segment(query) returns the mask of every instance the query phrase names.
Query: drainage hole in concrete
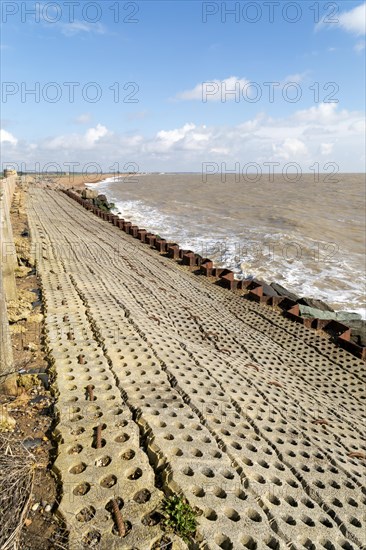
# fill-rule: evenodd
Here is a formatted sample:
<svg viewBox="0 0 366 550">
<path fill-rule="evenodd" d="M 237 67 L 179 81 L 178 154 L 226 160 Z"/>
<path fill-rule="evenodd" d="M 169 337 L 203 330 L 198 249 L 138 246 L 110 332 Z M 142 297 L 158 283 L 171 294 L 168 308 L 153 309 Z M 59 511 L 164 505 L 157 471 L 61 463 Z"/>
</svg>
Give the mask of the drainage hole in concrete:
<svg viewBox="0 0 366 550">
<path fill-rule="evenodd" d="M 227 493 L 220 487 L 215 487 L 213 491 L 213 494 L 218 498 L 225 499 L 227 497 Z"/>
<path fill-rule="evenodd" d="M 189 476 L 193 476 L 194 474 L 193 470 L 190 467 L 186 466 L 182 471 L 184 475 Z"/>
<path fill-rule="evenodd" d="M 154 526 L 161 522 L 162 516 L 156 511 L 149 514 L 142 519 L 142 524 L 146 526 Z"/>
<path fill-rule="evenodd" d="M 117 480 L 116 476 L 112 475 L 110 475 L 104 478 L 103 478 L 100 484 L 103 488 L 110 488 L 114 486 L 117 482 Z"/>
<path fill-rule="evenodd" d="M 95 515 L 96 511 L 94 507 L 90 506 L 82 509 L 76 516 L 77 521 L 82 522 L 87 522 L 91 520 Z"/>
<path fill-rule="evenodd" d="M 269 493 L 267 497 L 268 501 L 272 503 L 274 505 L 280 505 L 281 502 L 279 498 L 272 493 Z"/>
<path fill-rule="evenodd" d="M 341 487 L 337 482 L 333 481 L 331 481 L 330 484 L 333 488 L 338 489 L 342 488 Z"/>
<path fill-rule="evenodd" d="M 106 440 L 102 438 L 100 441 L 99 447 L 98 445 L 97 434 L 96 429 L 95 431 L 92 444 L 91 443 L 92 448 L 96 449 L 97 448 L 101 448 L 105 447 L 106 443 Z"/>
<path fill-rule="evenodd" d="M 171 539 L 165 536 L 164 536 L 155 543 L 154 543 L 150 550 L 172 550 L 173 546 Z"/>
<path fill-rule="evenodd" d="M 120 421 L 118 421 L 115 423 L 115 427 L 119 428 L 124 427 L 128 424 L 128 422 L 124 420 Z"/>
<path fill-rule="evenodd" d="M 347 541 L 342 541 L 340 544 L 341 548 L 345 550 L 356 550 L 354 546 L 353 546 Z"/>
<path fill-rule="evenodd" d="M 123 499 L 119 497 L 115 498 L 115 500 L 117 503 L 119 511 L 120 510 L 122 510 L 124 503 Z M 105 507 L 105 508 L 108 512 L 112 514 L 113 512 L 113 506 L 112 501 L 109 501 Z"/>
<path fill-rule="evenodd" d="M 71 431 L 71 435 L 80 435 L 85 432 L 85 429 L 81 427 L 79 428 L 77 428 Z"/>
<path fill-rule="evenodd" d="M 145 503 L 149 501 L 151 497 L 151 495 L 150 491 L 146 489 L 143 489 L 139 491 L 134 495 L 133 500 L 139 504 L 141 504 Z"/>
<path fill-rule="evenodd" d="M 236 522 L 240 520 L 240 516 L 238 512 L 235 510 L 231 508 L 228 508 L 224 510 L 225 515 L 232 521 Z"/>
<path fill-rule="evenodd" d="M 169 434 L 165 434 L 164 437 L 165 440 L 174 440 L 174 438 L 173 434 L 167 433 Z"/>
<path fill-rule="evenodd" d="M 222 453 L 218 451 L 211 451 L 210 453 L 213 458 L 220 458 L 222 457 Z"/>
<path fill-rule="evenodd" d="M 124 433 L 120 435 L 114 440 L 119 443 L 123 443 L 129 440 L 130 438 L 130 436 L 126 433 Z"/>
<path fill-rule="evenodd" d="M 83 472 L 86 468 L 88 466 L 84 463 L 82 462 L 70 468 L 69 472 L 72 474 L 79 474 Z"/>
<path fill-rule="evenodd" d="M 321 546 L 327 550 L 336 550 L 336 548 L 330 541 L 322 539 L 320 542 Z"/>
<path fill-rule="evenodd" d="M 299 484 L 293 480 L 291 479 L 287 480 L 286 479 L 286 483 L 292 487 L 294 488 L 298 488 L 299 486 Z"/>
<path fill-rule="evenodd" d="M 94 530 L 89 532 L 82 538 L 82 542 L 87 546 L 92 548 L 97 546 L 101 540 L 101 535 L 98 531 Z"/>
<path fill-rule="evenodd" d="M 283 516 L 283 521 L 288 524 L 293 526 L 296 525 L 296 520 L 291 516 L 285 516 L 284 518 Z"/>
<path fill-rule="evenodd" d="M 256 550 L 258 547 L 257 543 L 253 538 L 249 536 L 246 536 L 241 539 L 241 543 L 242 543 L 244 547 L 250 550 Z"/>
<path fill-rule="evenodd" d="M 91 487 L 89 483 L 85 482 L 76 486 L 73 491 L 73 494 L 77 496 L 83 496 L 89 492 Z"/>
<path fill-rule="evenodd" d="M 239 489 L 238 488 L 235 492 L 235 497 L 241 500 L 246 500 L 247 498 L 247 496 L 243 490 Z"/>
<path fill-rule="evenodd" d="M 128 535 L 132 528 L 132 526 L 131 522 L 127 521 L 124 521 L 125 534 L 123 535 L 124 537 Z M 115 524 L 114 527 L 112 529 L 112 534 L 116 536 L 120 537 L 119 531 L 117 526 Z"/>
<path fill-rule="evenodd" d="M 216 521 L 218 518 L 217 514 L 213 509 L 209 508 L 208 508 L 204 510 L 204 514 L 203 514 L 206 519 L 210 521 Z"/>
<path fill-rule="evenodd" d="M 122 460 L 128 460 L 126 461 L 133 459 L 135 456 L 135 451 L 134 451 L 131 449 L 130 449 L 126 451 L 121 455 Z"/>
<path fill-rule="evenodd" d="M 197 431 L 202 431 L 203 428 L 202 427 L 200 424 L 194 424 L 193 426 L 192 424 L 192 429 L 196 430 Z M 186 417 L 189 419 L 193 418 L 193 416 L 189 415 Z"/>
<path fill-rule="evenodd" d="M 307 508 L 312 509 L 316 506 L 315 505 L 311 500 L 304 498 L 301 501 Z M 341 506 L 343 506 L 342 503 Z M 334 501 L 333 503 L 335 504 Z M 335 500 L 337 500 L 336 498 Z"/>
<path fill-rule="evenodd" d="M 351 517 L 349 520 L 349 523 L 354 526 L 358 528 L 361 528 L 362 526 L 361 522 L 355 517 Z"/>
<path fill-rule="evenodd" d="M 172 453 L 176 456 L 181 456 L 183 455 L 183 451 L 179 448 L 174 448 L 172 451 Z"/>
<path fill-rule="evenodd" d="M 306 548 L 308 550 L 316 550 L 316 547 L 310 539 L 306 539 L 306 540 L 302 542 L 304 548 Z"/>
<path fill-rule="evenodd" d="M 297 507 L 298 506 L 298 502 L 293 498 L 290 496 L 286 496 L 284 500 L 291 506 L 293 507 Z"/>
<path fill-rule="evenodd" d="M 272 537 L 266 542 L 267 547 L 273 550 L 280 550 L 280 544 L 278 540 Z"/>
<path fill-rule="evenodd" d="M 78 454 L 83 450 L 83 446 L 79 444 L 78 444 L 68 449 L 68 454 L 73 455 Z"/>
<path fill-rule="evenodd" d="M 222 534 L 217 534 L 219 535 L 215 535 L 214 539 L 217 545 L 224 550 L 231 550 L 234 548 L 233 544 L 230 540 L 229 538 Z"/>
<path fill-rule="evenodd" d="M 260 522 L 262 521 L 262 517 L 261 516 L 256 510 L 252 509 L 247 509 L 246 512 L 248 516 L 252 521 L 256 522 Z"/>
<path fill-rule="evenodd" d="M 127 478 L 131 480 L 136 480 L 140 478 L 143 474 L 142 470 L 139 468 L 135 468 L 127 471 Z"/>
<path fill-rule="evenodd" d="M 111 462 L 112 461 L 111 457 L 107 456 L 105 456 L 95 460 L 95 466 L 98 467 L 104 467 L 108 466 Z"/>
<path fill-rule="evenodd" d="M 324 489 L 325 488 L 325 484 L 320 480 L 316 480 L 314 483 L 314 485 L 320 489 Z"/>
<path fill-rule="evenodd" d="M 264 477 L 258 474 L 254 474 L 253 477 L 255 481 L 261 484 L 265 484 L 266 482 L 265 478 L 262 478 Z"/>
<path fill-rule="evenodd" d="M 202 457 L 203 455 L 203 453 L 198 449 L 194 449 L 190 452 L 194 455 L 192 456 L 198 457 Z"/>
<path fill-rule="evenodd" d="M 225 478 L 228 479 L 233 479 L 234 477 L 234 473 L 229 470 L 224 470 L 219 473 Z"/>
<path fill-rule="evenodd" d="M 206 467 L 202 469 L 201 472 L 203 475 L 209 478 L 213 478 L 215 475 L 214 471 L 211 469 Z"/>
<path fill-rule="evenodd" d="M 191 489 L 192 494 L 197 497 L 200 498 L 204 497 L 206 493 L 205 492 L 203 488 L 199 486 L 193 486 Z"/>
<path fill-rule="evenodd" d="M 83 419 L 84 417 L 81 415 L 75 414 L 77 415 L 75 415 L 69 420 L 72 422 L 77 422 Z"/>
<path fill-rule="evenodd" d="M 311 527 L 314 527 L 315 525 L 314 521 L 309 517 L 307 516 L 303 516 L 301 519 L 303 523 Z"/>
</svg>

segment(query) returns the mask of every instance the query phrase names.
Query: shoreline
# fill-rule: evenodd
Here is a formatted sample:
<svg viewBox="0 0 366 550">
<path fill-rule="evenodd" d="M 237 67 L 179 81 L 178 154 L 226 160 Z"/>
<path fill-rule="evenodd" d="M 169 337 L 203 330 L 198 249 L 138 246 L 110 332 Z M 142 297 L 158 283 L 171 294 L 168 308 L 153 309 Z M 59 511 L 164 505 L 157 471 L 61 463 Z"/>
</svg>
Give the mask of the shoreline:
<svg viewBox="0 0 366 550">
<path fill-rule="evenodd" d="M 290 286 L 289 294 L 297 295 L 297 299 L 306 298 L 316 301 L 324 302 L 334 313 L 343 314 L 341 313 L 354 314 L 361 321 L 366 321 L 366 308 L 361 306 L 349 307 L 340 305 L 337 307 L 329 296 L 319 297 L 318 291 L 304 293 L 291 283 L 286 280 L 281 280 L 275 279 L 270 283 L 266 282 L 267 286 L 274 284 L 287 287 Z M 236 279 L 241 280 L 260 279 L 261 281 L 266 280 L 266 275 L 255 273 L 255 266 L 253 275 L 247 276 L 237 267 L 233 268 L 231 260 L 218 261 L 214 258 L 212 258 L 216 267 L 232 270 Z M 109 178 L 105 178 L 94 184 L 87 185 L 87 188 L 100 191 L 94 187 L 99 184 L 108 183 Z M 160 235 L 164 231 L 153 227 L 149 228 L 149 224 L 146 225 L 142 220 L 142 226 L 155 233 Z M 100 192 L 107 197 L 108 201 L 116 202 L 112 197 L 110 191 L 104 189 Z M 118 212 L 122 209 L 116 205 L 113 209 L 114 215 L 119 213 L 122 218 L 124 213 Z M 137 221 L 132 219 L 127 220 L 134 225 L 141 225 L 141 221 Z M 188 245 L 188 248 L 197 254 L 201 254 L 194 247 Z M 238 264 L 245 262 L 243 258 Z M 181 246 L 179 239 L 176 241 Z M 131 176 L 137 176 L 140 174 L 134 174 Z M 210 252 L 207 252 L 208 256 L 210 256 Z M 120 178 L 125 177 L 121 174 Z"/>
<path fill-rule="evenodd" d="M 307 327 L 330 332 L 341 346 L 358 356 L 366 359 L 366 321 L 361 318 L 360 314 L 347 311 L 335 312 L 325 301 L 305 296 L 301 297 L 289 291 L 284 287 L 277 283 L 268 284 L 262 280 L 255 278 L 244 280 L 235 279 L 235 273 L 229 269 L 215 267 L 212 259 L 203 257 L 191 250 L 182 249 L 177 243 L 171 243 L 159 235 L 147 231 L 113 213 L 113 209 L 107 211 L 94 204 L 92 198 L 83 198 L 71 190 L 64 190 L 66 194 L 86 209 L 105 221 L 109 222 L 134 238 L 156 249 L 162 256 L 178 261 L 181 265 L 189 267 L 194 273 L 205 276 L 209 279 L 216 278 L 215 283 L 231 291 L 242 291 L 249 294 L 246 298 L 259 303 L 268 305 L 282 310 L 284 315 Z"/>
</svg>

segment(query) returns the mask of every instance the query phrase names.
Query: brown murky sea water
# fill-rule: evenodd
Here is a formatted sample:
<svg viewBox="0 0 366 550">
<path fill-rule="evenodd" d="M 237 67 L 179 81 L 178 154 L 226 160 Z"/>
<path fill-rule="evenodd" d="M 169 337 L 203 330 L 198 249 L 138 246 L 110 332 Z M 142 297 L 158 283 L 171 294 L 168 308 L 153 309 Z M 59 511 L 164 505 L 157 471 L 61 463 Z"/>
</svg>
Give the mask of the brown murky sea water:
<svg viewBox="0 0 366 550">
<path fill-rule="evenodd" d="M 336 309 L 357 311 L 365 317 L 365 174 L 320 175 L 317 183 L 313 174 L 304 175 L 297 181 L 288 181 L 278 174 L 272 182 L 267 175 L 254 183 L 232 174 L 207 176 L 207 182 L 201 174 L 158 174 L 135 176 L 118 180 L 109 179 L 96 186 L 112 200 L 123 217 L 184 247 L 195 251 L 237 271 L 239 276 L 257 276 L 269 282 L 276 281 L 301 295 L 311 296 L 327 300 Z"/>
</svg>

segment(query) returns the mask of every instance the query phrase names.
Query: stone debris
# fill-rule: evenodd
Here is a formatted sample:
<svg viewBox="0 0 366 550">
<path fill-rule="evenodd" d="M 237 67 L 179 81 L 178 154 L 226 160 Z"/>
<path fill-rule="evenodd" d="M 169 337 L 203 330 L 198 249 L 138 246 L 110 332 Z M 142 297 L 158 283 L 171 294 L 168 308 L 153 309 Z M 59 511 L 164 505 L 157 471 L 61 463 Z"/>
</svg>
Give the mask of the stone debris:
<svg viewBox="0 0 366 550">
<path fill-rule="evenodd" d="M 16 420 L 10 415 L 5 406 L 1 406 L 0 409 L 0 432 L 4 432 L 13 431 L 16 425 Z"/>
</svg>

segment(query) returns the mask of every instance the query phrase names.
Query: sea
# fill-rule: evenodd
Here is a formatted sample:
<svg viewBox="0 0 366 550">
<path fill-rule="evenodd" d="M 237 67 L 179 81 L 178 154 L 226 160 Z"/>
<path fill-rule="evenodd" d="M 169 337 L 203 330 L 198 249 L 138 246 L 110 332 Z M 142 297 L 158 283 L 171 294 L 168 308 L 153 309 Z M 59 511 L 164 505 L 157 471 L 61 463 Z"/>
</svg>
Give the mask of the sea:
<svg viewBox="0 0 366 550">
<path fill-rule="evenodd" d="M 214 261 L 216 265 L 232 269 L 238 278 L 260 278 L 268 283 L 277 282 L 299 295 L 321 299 L 337 310 L 358 312 L 366 319 L 365 278 L 366 225 L 365 220 L 365 174 L 317 174 L 260 176 L 237 174 L 163 173 L 145 174 L 112 177 L 88 186 L 99 191 L 115 204 L 115 212 L 133 223 Z"/>
</svg>

